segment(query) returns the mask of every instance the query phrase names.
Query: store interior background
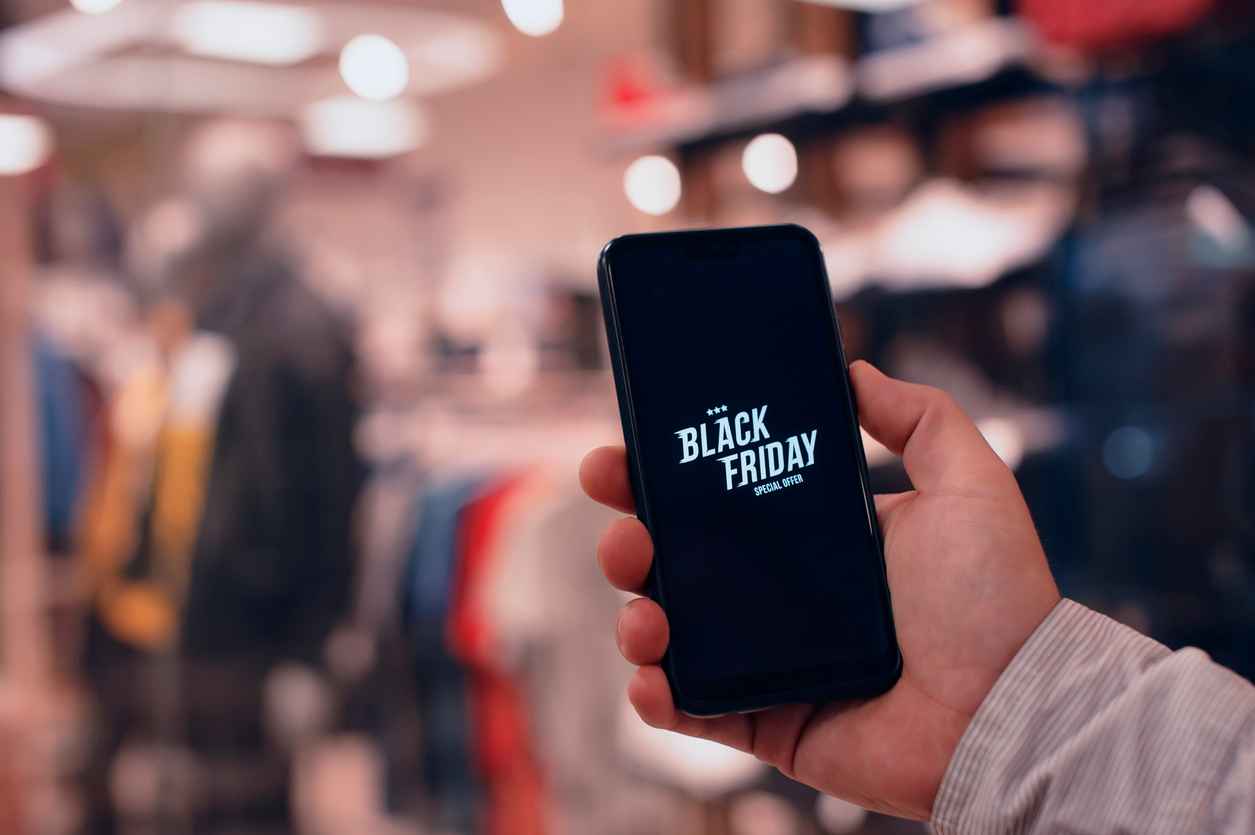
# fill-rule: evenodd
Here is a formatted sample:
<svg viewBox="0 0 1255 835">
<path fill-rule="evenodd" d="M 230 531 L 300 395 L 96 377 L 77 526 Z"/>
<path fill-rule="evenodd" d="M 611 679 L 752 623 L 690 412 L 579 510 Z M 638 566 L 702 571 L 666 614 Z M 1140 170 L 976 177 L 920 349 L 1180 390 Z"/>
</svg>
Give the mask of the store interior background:
<svg viewBox="0 0 1255 835">
<path fill-rule="evenodd" d="M 1255 14 L 1243 0 L 620 0 L 412 0 L 303 3 L 254 0 L 10 0 L 0 4 L 0 755 L 0 831 L 17 835 L 379 833 L 818 835 L 923 831 L 814 794 L 736 753 L 643 728 L 626 705 L 613 631 L 619 596 L 599 580 L 593 544 L 612 515 L 579 496 L 573 473 L 584 450 L 620 438 L 596 295 L 595 260 L 603 242 L 618 234 L 698 226 L 802 222 L 823 242 L 848 354 L 955 393 L 1020 481 L 1064 592 L 1172 645 L 1199 645 L 1247 677 L 1255 671 L 1255 108 Z M 873 483 L 883 491 L 908 483 L 896 460 L 869 441 Z"/>
</svg>

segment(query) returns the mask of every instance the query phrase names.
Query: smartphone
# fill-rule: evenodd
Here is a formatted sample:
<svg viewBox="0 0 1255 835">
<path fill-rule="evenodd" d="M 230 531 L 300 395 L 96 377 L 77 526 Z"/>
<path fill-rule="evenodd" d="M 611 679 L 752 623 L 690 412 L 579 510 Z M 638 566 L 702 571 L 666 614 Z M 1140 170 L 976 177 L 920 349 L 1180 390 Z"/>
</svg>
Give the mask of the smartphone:
<svg viewBox="0 0 1255 835">
<path fill-rule="evenodd" d="M 821 250 L 815 237 L 801 226 L 781 226 L 623 236 L 603 249 L 597 272 L 637 514 L 652 535 L 656 554 L 647 592 L 664 608 L 670 623 L 670 643 L 663 664 L 678 709 L 698 717 L 752 711 L 776 705 L 878 695 L 893 686 L 901 670 L 882 546 L 854 402 Z"/>
</svg>

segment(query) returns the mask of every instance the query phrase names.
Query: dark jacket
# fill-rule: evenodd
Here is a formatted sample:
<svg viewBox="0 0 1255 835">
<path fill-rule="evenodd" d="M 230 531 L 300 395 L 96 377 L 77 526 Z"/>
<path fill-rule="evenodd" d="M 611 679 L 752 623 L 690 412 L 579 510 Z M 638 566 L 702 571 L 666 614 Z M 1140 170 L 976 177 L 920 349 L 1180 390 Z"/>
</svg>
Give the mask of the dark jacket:
<svg viewBox="0 0 1255 835">
<path fill-rule="evenodd" d="M 318 658 L 327 635 L 348 609 L 354 570 L 353 511 L 364 477 L 364 467 L 351 441 L 359 410 L 354 395 L 354 362 L 349 328 L 273 254 L 252 254 L 224 276 L 217 299 L 202 307 L 199 326 L 228 336 L 237 350 L 237 366 L 222 403 L 201 530 L 192 560 L 181 649 L 188 657 L 209 659 L 252 654 L 262 658 Z"/>
</svg>

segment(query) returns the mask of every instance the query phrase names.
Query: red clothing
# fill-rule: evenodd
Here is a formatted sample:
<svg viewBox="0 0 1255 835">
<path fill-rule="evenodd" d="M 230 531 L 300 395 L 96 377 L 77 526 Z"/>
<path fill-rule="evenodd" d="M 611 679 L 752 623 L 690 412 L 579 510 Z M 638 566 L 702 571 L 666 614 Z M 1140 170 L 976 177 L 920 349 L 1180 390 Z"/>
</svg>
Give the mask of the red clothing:
<svg viewBox="0 0 1255 835">
<path fill-rule="evenodd" d="M 1186 31 L 1198 23 L 1217 6 L 1216 0 L 1104 0 L 1096 3 L 1091 0 L 1020 0 L 1020 10 L 1049 41 L 1092 52 L 1128 48 Z"/>
<path fill-rule="evenodd" d="M 531 744 L 525 701 L 514 683 L 492 656 L 491 622 L 484 611 L 481 590 L 492 571 L 498 537 L 503 534 L 502 513 L 522 480 L 510 477 L 489 488 L 462 511 L 459 532 L 458 557 L 448 624 L 448 638 L 452 654 L 466 666 L 469 674 L 475 761 L 487 792 L 485 831 L 490 835 L 544 835 L 543 775 Z"/>
</svg>

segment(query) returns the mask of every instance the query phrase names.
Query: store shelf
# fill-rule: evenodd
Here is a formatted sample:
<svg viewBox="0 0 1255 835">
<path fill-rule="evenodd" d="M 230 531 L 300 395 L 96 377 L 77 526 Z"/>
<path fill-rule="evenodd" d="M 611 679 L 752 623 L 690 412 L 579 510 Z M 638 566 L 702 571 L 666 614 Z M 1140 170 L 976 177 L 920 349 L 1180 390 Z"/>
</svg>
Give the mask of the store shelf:
<svg viewBox="0 0 1255 835">
<path fill-rule="evenodd" d="M 792 59 L 757 71 L 728 78 L 704 87 L 692 86 L 669 93 L 657 102 L 631 113 L 632 125 L 609 141 L 611 153 L 624 154 L 662 147 L 678 147 L 711 142 L 759 132 L 766 126 L 783 124 L 808 115 L 830 114 L 845 108 L 853 94 L 853 78 L 848 63 L 834 57 L 808 57 Z"/>
<path fill-rule="evenodd" d="M 655 104 L 631 114 L 632 122 L 607 142 L 611 154 L 626 155 L 660 149 L 691 152 L 742 139 L 764 132 L 781 132 L 803 142 L 812 137 L 836 133 L 853 126 L 885 121 L 900 115 L 926 119 L 932 111 L 950 113 L 989 102 L 1054 88 L 1031 69 L 1037 44 L 1022 24 L 1012 19 L 996 19 L 966 27 L 930 41 L 871 54 L 852 65 L 836 57 L 811 56 L 791 59 L 757 71 L 722 79 L 704 87 L 686 87 L 663 97 Z"/>
</svg>

